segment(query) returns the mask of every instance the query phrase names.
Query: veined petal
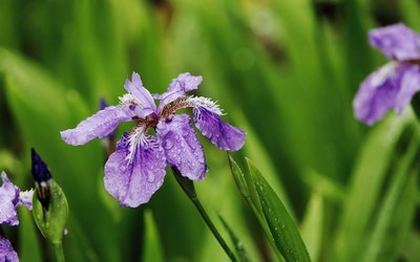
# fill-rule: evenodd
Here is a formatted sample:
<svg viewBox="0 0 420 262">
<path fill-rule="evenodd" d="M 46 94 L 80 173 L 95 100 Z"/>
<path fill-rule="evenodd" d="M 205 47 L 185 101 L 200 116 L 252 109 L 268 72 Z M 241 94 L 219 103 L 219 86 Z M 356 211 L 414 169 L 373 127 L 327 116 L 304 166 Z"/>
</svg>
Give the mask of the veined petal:
<svg viewBox="0 0 420 262">
<path fill-rule="evenodd" d="M 400 89 L 397 95 L 394 107 L 397 113 L 401 113 L 404 109 L 410 102 L 412 98 L 416 93 L 420 91 L 420 65 L 404 65 L 404 68 L 401 70 L 400 81 L 399 80 Z"/>
<path fill-rule="evenodd" d="M 407 27 L 402 23 L 392 25 L 372 30 L 369 33 L 369 41 L 371 45 L 379 49 L 387 56 L 392 59 L 398 60 L 400 61 L 405 60 L 409 60 L 420 59 L 420 34 L 414 31 Z"/>
<path fill-rule="evenodd" d="M 2 185 L 0 188 L 0 224 L 6 224 L 14 226 L 18 225 L 19 221 L 17 216 L 16 207 L 19 201 L 19 194 L 20 190 L 9 180 L 6 174 L 3 171 L 1 175 L 2 181 Z"/>
<path fill-rule="evenodd" d="M 14 262 L 18 262 L 19 260 L 17 253 L 14 250 L 11 244 L 7 239 L 0 236 L 0 261 Z"/>
<path fill-rule="evenodd" d="M 192 104 L 195 122 L 197 127 L 205 137 L 206 137 L 217 147 L 225 151 L 237 151 L 241 149 L 245 142 L 246 134 L 244 130 L 233 126 L 223 121 L 221 117 L 222 111 L 216 103 L 205 97 L 190 97 L 187 102 Z"/>
<path fill-rule="evenodd" d="M 376 71 L 370 74 L 362 83 L 357 94 L 356 95 L 353 102 L 353 106 L 356 118 L 370 126 L 382 118 L 390 108 L 394 106 L 396 97 L 400 88 L 398 84 L 398 76 L 401 70 L 398 63 L 392 62 L 385 65 Z"/>
<path fill-rule="evenodd" d="M 111 155 L 105 165 L 105 176 L 104 181 L 106 190 L 124 206 L 135 207 L 148 202 L 153 194 L 160 188 L 164 181 L 166 161 L 164 152 L 158 139 L 154 137 L 146 137 L 142 128 L 138 128 L 129 135 L 124 135 L 122 139 L 118 142 L 116 151 Z"/>
<path fill-rule="evenodd" d="M 187 177 L 192 180 L 199 180 L 203 179 L 207 171 L 207 166 L 206 164 L 202 146 L 197 138 L 194 130 L 190 122 L 190 117 L 185 114 L 172 116 L 172 119 L 164 121 L 160 121 L 157 127 L 158 136 L 162 142 L 168 164 L 177 168 L 183 176 Z"/>
<path fill-rule="evenodd" d="M 142 108 L 148 108 L 153 110 L 157 109 L 153 98 L 149 91 L 144 87 L 141 79 L 139 74 L 134 72 L 132 73 L 131 82 L 130 80 L 126 80 L 124 87 L 127 91 L 137 98 L 140 103 Z"/>
<path fill-rule="evenodd" d="M 118 125 L 122 122 L 131 120 L 136 115 L 135 108 L 129 107 L 132 105 L 127 105 L 123 105 L 106 107 L 105 109 L 99 111 L 94 115 L 79 123 L 76 128 L 67 130 L 61 132 L 61 136 L 64 141 L 68 144 L 75 145 L 81 145 L 86 143 L 90 141 L 95 138 L 102 138 L 106 137 L 114 131 Z"/>
<path fill-rule="evenodd" d="M 173 79 L 166 92 L 157 97 L 160 99 L 159 110 L 160 110 L 166 105 L 176 100 L 177 98 L 185 96 L 187 92 L 194 90 L 198 88 L 202 81 L 202 76 L 194 76 L 187 72 L 180 74 L 177 78 Z"/>
</svg>

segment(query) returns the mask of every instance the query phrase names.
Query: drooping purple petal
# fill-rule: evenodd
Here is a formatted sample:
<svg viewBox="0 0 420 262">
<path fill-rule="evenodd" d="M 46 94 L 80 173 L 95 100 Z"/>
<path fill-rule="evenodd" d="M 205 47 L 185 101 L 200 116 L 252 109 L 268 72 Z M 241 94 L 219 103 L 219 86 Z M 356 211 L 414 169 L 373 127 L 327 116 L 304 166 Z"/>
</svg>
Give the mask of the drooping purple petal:
<svg viewBox="0 0 420 262">
<path fill-rule="evenodd" d="M 401 113 L 404 109 L 410 102 L 412 98 L 416 93 L 420 91 L 420 65 L 410 65 L 401 65 L 405 68 L 401 71 L 400 82 L 399 80 L 400 89 L 396 98 L 394 107 L 397 113 Z"/>
<path fill-rule="evenodd" d="M 139 74 L 134 72 L 132 73 L 131 82 L 130 80 L 126 80 L 124 87 L 127 91 L 137 98 L 137 100 L 141 103 L 141 107 L 143 108 L 155 110 L 156 109 L 156 105 L 152 96 L 148 90 L 144 87 L 141 79 Z"/>
<path fill-rule="evenodd" d="M 75 145 L 81 145 L 86 143 L 95 138 L 102 138 L 106 137 L 114 131 L 118 125 L 122 122 L 131 120 L 136 114 L 133 108 L 129 105 L 121 105 L 117 106 L 110 106 L 104 109 L 99 111 L 95 114 L 83 121 L 78 124 L 76 128 L 67 130 L 61 132 L 61 136 L 64 141 L 68 144 Z"/>
<path fill-rule="evenodd" d="M 372 30 L 369 33 L 369 41 L 371 45 L 379 49 L 387 56 L 392 59 L 398 60 L 400 61 L 405 60 L 409 60 L 420 59 L 420 34 L 412 30 L 401 23 L 400 23 Z"/>
<path fill-rule="evenodd" d="M 356 118 L 368 125 L 371 125 L 383 118 L 390 108 L 394 107 L 396 98 L 400 88 L 398 82 L 401 74 L 404 70 L 398 63 L 391 62 L 372 73 L 363 81 L 353 102 L 353 106 Z"/>
<path fill-rule="evenodd" d="M 14 250 L 11 244 L 7 239 L 0 236 L 0 261 L 11 262 L 18 262 L 19 260 L 17 253 Z"/>
<path fill-rule="evenodd" d="M 17 215 L 16 208 L 21 204 L 25 205 L 28 209 L 32 209 L 32 198 L 33 192 L 32 190 L 23 192 L 20 191 L 19 188 L 12 183 L 4 172 L 1 173 L 2 185 L 0 188 L 0 224 L 7 224 L 13 226 L 19 225 L 19 221 Z"/>
<path fill-rule="evenodd" d="M 195 123 L 197 127 L 205 137 L 206 137 L 217 147 L 225 151 L 237 151 L 242 148 L 245 142 L 246 134 L 244 130 L 233 126 L 223 121 L 221 117 L 222 112 L 217 104 L 208 98 L 204 97 L 189 97 L 186 101 L 193 109 Z"/>
<path fill-rule="evenodd" d="M 190 117 L 184 114 L 174 116 L 169 120 L 163 120 L 158 124 L 157 129 L 158 136 L 162 142 L 168 164 L 177 168 L 183 176 L 187 177 L 192 180 L 199 180 L 203 179 L 207 171 L 207 166 L 205 160 L 203 149 L 199 141 L 191 124 Z"/>
<path fill-rule="evenodd" d="M 180 74 L 177 78 L 173 79 L 166 92 L 157 97 L 160 99 L 159 109 L 162 109 L 165 105 L 170 103 L 177 99 L 177 98 L 185 96 L 187 92 L 194 90 L 198 88 L 202 81 L 202 76 L 194 76 L 187 72 Z"/>
<path fill-rule="evenodd" d="M 195 122 L 197 127 L 202 133 L 206 137 L 216 146 L 221 149 L 225 151 L 238 151 L 244 146 L 246 134 L 244 130 L 233 126 L 228 123 L 224 122 L 219 115 L 204 108 L 194 108 Z"/>
<path fill-rule="evenodd" d="M 118 142 L 116 151 L 111 155 L 105 165 L 105 176 L 104 181 L 106 190 L 124 206 L 135 207 L 148 202 L 153 194 L 160 188 L 164 181 L 166 161 L 164 152 L 158 139 L 153 137 L 148 137 L 143 134 L 142 128 L 138 128 L 128 136 L 124 135 L 122 139 Z"/>
</svg>

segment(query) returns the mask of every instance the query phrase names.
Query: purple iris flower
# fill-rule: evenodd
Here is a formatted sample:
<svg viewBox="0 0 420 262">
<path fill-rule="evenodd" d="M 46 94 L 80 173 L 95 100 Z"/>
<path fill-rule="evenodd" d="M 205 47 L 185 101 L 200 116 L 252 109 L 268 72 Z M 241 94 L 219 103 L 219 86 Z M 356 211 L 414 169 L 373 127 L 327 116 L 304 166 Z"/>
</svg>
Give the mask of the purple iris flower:
<svg viewBox="0 0 420 262">
<path fill-rule="evenodd" d="M 18 262 L 19 260 L 17 253 L 14 250 L 10 242 L 6 239 L 1 236 L 0 237 L 0 261 L 14 262 Z"/>
<path fill-rule="evenodd" d="M 33 190 L 26 191 L 22 191 L 9 180 L 5 172 L 1 173 L 2 184 L 0 188 L 0 224 L 5 224 L 13 226 L 17 226 L 19 222 L 16 210 L 18 206 L 22 205 L 26 206 L 30 211 L 32 208 L 32 202 Z M 12 262 L 19 261 L 17 254 L 14 250 L 10 242 L 6 239 L 0 236 L 0 261 L 10 261 Z"/>
<path fill-rule="evenodd" d="M 176 168 L 184 176 L 192 180 L 200 180 L 204 178 L 207 171 L 207 167 L 203 150 L 192 125 L 190 116 L 186 114 L 175 115 L 176 111 L 188 108 L 193 108 L 193 117 L 196 127 L 216 146 L 225 151 L 237 151 L 245 144 L 245 131 L 222 121 L 222 111 L 215 102 L 205 97 L 187 96 L 187 92 L 197 89 L 202 81 L 202 76 L 194 76 L 189 73 L 180 74 L 169 86 L 166 92 L 160 95 L 153 95 L 144 87 L 139 75 L 133 72 L 131 81 L 127 80 L 124 86 L 128 93 L 121 97 L 119 105 L 106 107 L 80 123 L 76 128 L 61 132 L 62 139 L 67 143 L 73 145 L 82 145 L 95 138 L 102 138 L 110 135 L 121 122 L 134 121 L 136 125 L 129 133 L 124 134 L 117 144 L 116 150 L 110 156 L 105 165 L 105 189 L 124 206 L 136 207 L 149 201 L 151 197 L 163 184 L 166 165 Z M 160 101 L 158 107 L 155 103 L 155 99 Z"/>
<path fill-rule="evenodd" d="M 372 30 L 369 33 L 369 41 L 372 46 L 379 49 L 382 53 L 392 60 L 380 68 L 369 75 L 362 83 L 353 103 L 356 117 L 368 125 L 371 125 L 380 120 L 392 107 L 399 115 L 410 102 L 412 98 L 420 89 L 420 34 L 412 30 L 401 23 L 396 24 Z"/>
<path fill-rule="evenodd" d="M 16 210 L 18 206 L 23 205 L 30 209 L 31 211 L 32 207 L 32 200 L 33 190 L 26 191 L 22 191 L 9 180 L 6 173 L 2 172 L 1 177 L 2 181 L 2 185 L 0 188 L 0 224 L 5 224 L 15 226 L 19 224 L 19 220 L 18 219 Z"/>
</svg>

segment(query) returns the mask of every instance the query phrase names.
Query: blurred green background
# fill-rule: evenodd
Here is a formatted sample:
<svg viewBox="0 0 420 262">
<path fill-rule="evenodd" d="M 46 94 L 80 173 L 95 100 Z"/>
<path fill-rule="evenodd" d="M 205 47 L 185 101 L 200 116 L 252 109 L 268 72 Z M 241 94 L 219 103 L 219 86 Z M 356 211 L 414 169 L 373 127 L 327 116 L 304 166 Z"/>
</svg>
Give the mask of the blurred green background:
<svg viewBox="0 0 420 262">
<path fill-rule="evenodd" d="M 363 77 L 387 60 L 367 44 L 367 31 L 371 28 L 400 21 L 420 31 L 420 0 L 293 0 L 182 0 L 176 1 L 94 0 L 0 0 L 0 170 L 5 170 L 15 183 L 25 188 L 31 187 L 29 149 L 34 146 L 49 165 L 54 177 L 66 192 L 71 211 L 69 233 L 64 242 L 65 254 L 69 261 L 228 261 L 225 255 L 173 178 L 169 170 L 165 183 L 148 204 L 136 209 L 121 208 L 103 189 L 104 156 L 99 140 L 80 147 L 67 146 L 60 140 L 59 131 L 73 127 L 81 120 L 97 111 L 101 96 L 114 104 L 123 93 L 123 82 L 134 71 L 139 72 L 147 88 L 155 93 L 165 90 L 171 79 L 186 71 L 204 76 L 199 92 L 218 101 L 227 114 L 226 119 L 247 130 L 247 145 L 236 157 L 247 156 L 252 160 L 279 194 L 298 224 L 313 261 L 420 261 L 420 242 L 418 209 L 420 201 L 418 188 L 419 160 L 418 142 L 408 127 L 412 118 L 391 116 L 371 129 L 353 119 L 352 100 Z M 242 240 L 252 261 L 274 261 L 255 219 L 240 196 L 231 176 L 226 155 L 203 139 L 209 167 L 208 178 L 197 184 L 199 196 L 216 221 L 218 211 Z M 21 209 L 21 226 L 5 230 L 23 261 L 48 261 L 49 253 L 28 212 Z M 130 126 L 119 127 L 120 134 Z"/>
</svg>

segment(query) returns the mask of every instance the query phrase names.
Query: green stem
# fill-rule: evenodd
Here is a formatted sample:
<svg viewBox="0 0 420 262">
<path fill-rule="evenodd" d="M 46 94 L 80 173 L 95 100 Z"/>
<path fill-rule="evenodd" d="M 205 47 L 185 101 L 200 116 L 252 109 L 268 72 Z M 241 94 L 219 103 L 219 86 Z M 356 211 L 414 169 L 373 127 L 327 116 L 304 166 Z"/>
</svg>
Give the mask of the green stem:
<svg viewBox="0 0 420 262">
<path fill-rule="evenodd" d="M 177 169 L 173 167 L 172 170 L 174 174 L 177 181 L 180 185 L 183 190 L 191 200 L 197 209 L 203 219 L 214 236 L 218 242 L 232 261 L 237 261 L 236 257 L 229 247 L 226 242 L 220 234 L 204 208 L 199 200 L 195 190 L 193 182 L 187 178 L 183 177 Z"/>
<path fill-rule="evenodd" d="M 55 260 L 57 262 L 65 262 L 64 254 L 63 249 L 62 242 L 57 242 L 59 243 L 52 243 L 53 249 Z"/>
<path fill-rule="evenodd" d="M 412 107 L 415 114 L 418 120 L 420 120 L 420 93 L 418 94 L 417 94 L 413 97 L 412 102 Z"/>
</svg>

